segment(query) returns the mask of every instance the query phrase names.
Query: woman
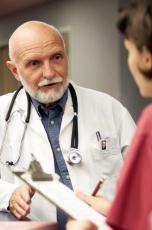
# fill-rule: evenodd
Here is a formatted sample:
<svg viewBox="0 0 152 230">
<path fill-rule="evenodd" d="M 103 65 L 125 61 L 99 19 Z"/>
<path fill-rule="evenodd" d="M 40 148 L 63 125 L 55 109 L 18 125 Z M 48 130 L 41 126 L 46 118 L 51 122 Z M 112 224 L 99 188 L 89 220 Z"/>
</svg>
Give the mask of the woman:
<svg viewBox="0 0 152 230">
<path fill-rule="evenodd" d="M 152 169 L 152 106 L 151 104 L 145 108 L 139 120 L 136 132 L 129 150 L 125 164 L 120 177 L 116 196 L 107 218 L 107 222 L 113 229 L 142 230 L 149 230 L 150 215 L 152 208 L 152 183 L 151 179 Z M 143 0 L 132 4 L 120 12 L 118 19 L 118 29 L 125 36 L 124 42 L 125 46 L 128 51 L 128 65 L 131 72 L 142 96 L 146 98 L 148 97 L 152 97 L 152 0 L 143 1 Z"/>
<path fill-rule="evenodd" d="M 151 104 L 145 108 L 138 122 L 138 125 L 131 145 L 129 149 L 121 175 L 118 184 L 116 196 L 111 207 L 107 217 L 107 222 L 114 230 L 150 230 L 150 217 L 152 210 L 152 179 L 151 181 L 152 173 L 152 104 Z M 124 36 L 124 43 L 125 47 L 128 51 L 128 66 L 139 89 L 141 95 L 146 98 L 148 97 L 152 97 L 152 0 L 141 0 L 130 4 L 130 5 L 119 12 L 117 25 L 119 30 Z M 92 199 L 91 205 L 100 212 L 100 210 L 96 208 L 99 207 L 99 199 L 97 207 L 97 198 L 86 198 L 87 202 Z M 75 229 L 77 222 L 69 222 L 66 229 Z M 94 226 L 90 224 L 86 220 L 87 230 L 93 229 Z M 79 230 L 81 229 L 85 230 L 85 222 L 83 221 L 82 229 L 79 222 Z M 105 215 L 110 205 L 107 200 Z M 84 200 L 85 195 L 81 195 Z"/>
</svg>

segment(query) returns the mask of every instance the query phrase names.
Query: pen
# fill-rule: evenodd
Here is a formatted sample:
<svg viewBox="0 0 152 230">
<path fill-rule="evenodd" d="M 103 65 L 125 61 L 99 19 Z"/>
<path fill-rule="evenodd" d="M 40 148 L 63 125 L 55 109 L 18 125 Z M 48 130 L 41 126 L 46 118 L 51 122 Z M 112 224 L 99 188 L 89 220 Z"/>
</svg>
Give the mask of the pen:
<svg viewBox="0 0 152 230">
<path fill-rule="evenodd" d="M 94 190 L 91 195 L 93 196 L 97 196 L 96 195 L 103 184 L 104 183 L 104 179 L 102 177 L 98 182 Z"/>
<path fill-rule="evenodd" d="M 96 134 L 98 142 L 101 140 L 101 136 L 99 131 L 97 131 Z"/>
</svg>

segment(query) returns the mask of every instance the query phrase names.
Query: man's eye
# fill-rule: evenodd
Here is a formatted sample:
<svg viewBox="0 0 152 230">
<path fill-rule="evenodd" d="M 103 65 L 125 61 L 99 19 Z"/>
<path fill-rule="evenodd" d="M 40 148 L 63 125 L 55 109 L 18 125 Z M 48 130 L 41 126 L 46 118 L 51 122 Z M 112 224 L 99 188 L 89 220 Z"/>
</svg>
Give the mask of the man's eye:
<svg viewBox="0 0 152 230">
<path fill-rule="evenodd" d="M 60 60 L 62 57 L 62 55 L 60 54 L 56 54 L 53 56 L 54 60 Z"/>
<path fill-rule="evenodd" d="M 36 60 L 32 60 L 34 61 L 31 61 L 30 65 L 33 66 L 37 66 L 39 63 L 40 62 Z"/>
<path fill-rule="evenodd" d="M 29 67 L 35 67 L 39 65 L 41 63 L 37 60 L 34 60 L 27 63 L 28 68 Z"/>
</svg>

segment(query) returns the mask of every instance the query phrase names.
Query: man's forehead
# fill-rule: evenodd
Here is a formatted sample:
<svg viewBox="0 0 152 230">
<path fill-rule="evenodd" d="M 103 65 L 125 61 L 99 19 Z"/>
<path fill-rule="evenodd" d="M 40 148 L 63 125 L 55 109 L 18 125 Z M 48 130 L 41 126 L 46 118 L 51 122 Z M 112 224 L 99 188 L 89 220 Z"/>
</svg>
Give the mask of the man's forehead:
<svg viewBox="0 0 152 230">
<path fill-rule="evenodd" d="M 50 55 L 56 52 L 64 52 L 64 47 L 61 41 L 51 40 L 53 41 L 45 41 L 41 42 L 29 43 L 27 40 L 27 43 L 22 43 L 16 47 L 15 54 L 17 58 L 29 58 L 45 55 Z"/>
<path fill-rule="evenodd" d="M 35 48 L 33 49 L 37 48 L 42 49 L 46 47 L 51 47 L 53 48 L 54 46 L 58 46 L 62 47 L 63 45 L 63 41 L 62 43 L 61 39 L 54 37 L 49 36 L 49 37 L 42 36 L 38 36 L 36 37 L 32 37 L 29 39 L 23 38 L 25 39 L 18 40 L 17 45 L 19 47 L 22 49 L 23 47 L 23 49 L 28 48 L 32 48 L 30 49 Z"/>
<path fill-rule="evenodd" d="M 36 33 L 32 31 L 31 33 L 21 34 L 15 38 L 12 44 L 13 51 L 15 55 L 20 56 L 27 53 L 28 52 L 43 52 L 47 50 L 45 49 L 54 50 L 52 49 L 57 48 L 63 50 L 64 50 L 64 46 L 63 42 L 59 36 L 55 33 Z"/>
</svg>

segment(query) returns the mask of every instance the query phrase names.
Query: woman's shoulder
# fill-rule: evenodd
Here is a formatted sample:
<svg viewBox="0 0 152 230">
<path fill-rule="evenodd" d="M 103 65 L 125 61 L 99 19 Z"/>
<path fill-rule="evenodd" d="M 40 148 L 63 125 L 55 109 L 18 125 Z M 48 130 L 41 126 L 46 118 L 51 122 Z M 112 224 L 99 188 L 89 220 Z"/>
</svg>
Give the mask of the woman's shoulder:
<svg viewBox="0 0 152 230">
<path fill-rule="evenodd" d="M 152 103 L 148 105 L 143 109 L 143 110 L 141 114 L 141 117 L 146 116 L 146 117 L 150 117 L 152 114 Z"/>
<path fill-rule="evenodd" d="M 144 108 L 144 110 L 142 112 L 140 117 L 138 121 L 138 127 L 146 128 L 146 130 L 150 129 L 151 126 L 152 128 L 152 103 L 150 104 Z"/>
</svg>

